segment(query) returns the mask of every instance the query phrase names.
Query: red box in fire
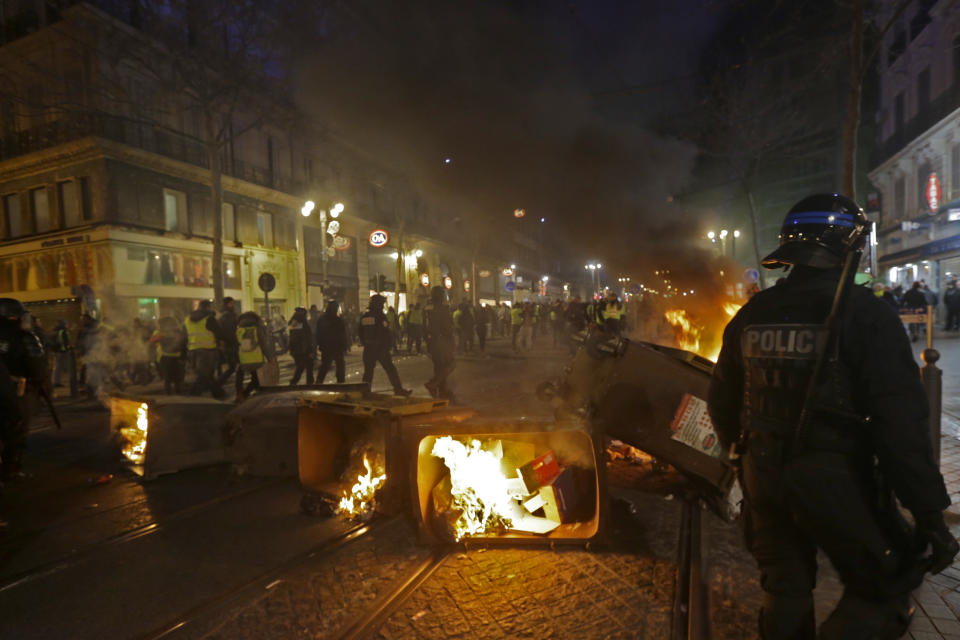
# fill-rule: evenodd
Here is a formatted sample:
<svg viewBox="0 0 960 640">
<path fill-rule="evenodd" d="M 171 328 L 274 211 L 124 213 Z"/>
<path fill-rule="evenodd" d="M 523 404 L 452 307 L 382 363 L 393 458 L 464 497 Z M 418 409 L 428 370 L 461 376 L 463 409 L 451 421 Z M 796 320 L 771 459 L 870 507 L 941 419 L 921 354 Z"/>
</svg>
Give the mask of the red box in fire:
<svg viewBox="0 0 960 640">
<path fill-rule="evenodd" d="M 548 484 L 561 472 L 558 462 L 554 453 L 551 449 L 520 468 L 519 472 L 524 481 L 528 493 L 532 493 L 539 488 Z"/>
</svg>

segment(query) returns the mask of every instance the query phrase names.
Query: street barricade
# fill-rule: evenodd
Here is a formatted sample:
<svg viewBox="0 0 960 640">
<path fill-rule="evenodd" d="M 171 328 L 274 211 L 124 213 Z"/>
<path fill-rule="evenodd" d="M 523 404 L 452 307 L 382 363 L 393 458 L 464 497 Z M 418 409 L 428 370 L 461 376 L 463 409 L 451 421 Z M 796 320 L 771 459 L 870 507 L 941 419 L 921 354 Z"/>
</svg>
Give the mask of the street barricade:
<svg viewBox="0 0 960 640">
<path fill-rule="evenodd" d="M 351 516 L 366 517 L 378 510 L 385 513 L 397 513 L 405 507 L 407 494 L 402 490 L 401 479 L 405 477 L 409 464 L 400 453 L 401 432 L 412 425 L 435 422 L 441 420 L 456 422 L 472 416 L 475 412 L 469 409 L 450 409 L 447 401 L 416 397 L 405 398 L 383 394 L 364 393 L 337 396 L 305 397 L 297 402 L 298 426 L 298 470 L 300 483 L 305 493 L 302 505 L 305 512 L 328 515 L 339 511 Z"/>
<path fill-rule="evenodd" d="M 114 394 L 109 399 L 111 432 L 133 470 L 147 480 L 184 469 L 222 463 L 226 460 L 222 434 L 227 414 L 234 406 L 208 397 Z"/>
<path fill-rule="evenodd" d="M 332 383 L 318 385 L 261 387 L 256 393 L 234 408 L 227 414 L 223 437 L 227 460 L 232 464 L 234 472 L 242 475 L 265 476 L 293 476 L 297 474 L 298 456 L 298 430 L 297 407 L 300 400 L 310 398 L 360 397 L 370 389 L 367 383 Z"/>
</svg>

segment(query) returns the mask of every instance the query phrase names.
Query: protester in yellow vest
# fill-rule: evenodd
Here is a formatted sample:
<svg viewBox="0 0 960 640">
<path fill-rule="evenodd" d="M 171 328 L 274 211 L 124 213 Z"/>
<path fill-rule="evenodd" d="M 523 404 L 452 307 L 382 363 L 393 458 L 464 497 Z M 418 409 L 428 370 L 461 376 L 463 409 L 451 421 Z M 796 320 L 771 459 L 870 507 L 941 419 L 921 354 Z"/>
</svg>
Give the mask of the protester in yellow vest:
<svg viewBox="0 0 960 640">
<path fill-rule="evenodd" d="M 223 341 L 219 325 L 215 317 L 211 301 L 203 299 L 196 310 L 192 312 L 184 324 L 186 334 L 188 355 L 196 374 L 196 379 L 190 390 L 190 395 L 200 395 L 208 389 L 215 398 L 222 399 L 225 395 L 224 391 L 215 378 L 215 371 L 219 357 L 218 340 Z"/>
<path fill-rule="evenodd" d="M 242 401 L 251 391 L 260 387 L 260 383 L 257 371 L 268 361 L 274 361 L 274 353 L 271 342 L 267 338 L 267 331 L 265 325 L 257 314 L 250 310 L 241 314 L 237 321 L 236 338 L 238 345 L 238 353 L 239 365 L 236 375 L 236 386 L 237 402 Z M 250 383 L 244 389 L 244 378 L 246 373 L 250 373 Z"/>
<path fill-rule="evenodd" d="M 414 303 L 408 312 L 406 324 L 407 338 L 407 350 L 412 353 L 414 344 L 416 342 L 416 351 L 419 355 L 422 350 L 424 316 L 420 303 Z"/>
<path fill-rule="evenodd" d="M 624 313 L 624 309 L 615 292 L 611 290 L 608 293 L 607 297 L 601 304 L 599 311 L 600 320 L 602 321 L 602 328 L 607 332 L 619 335 L 621 331 L 621 320 Z"/>
</svg>

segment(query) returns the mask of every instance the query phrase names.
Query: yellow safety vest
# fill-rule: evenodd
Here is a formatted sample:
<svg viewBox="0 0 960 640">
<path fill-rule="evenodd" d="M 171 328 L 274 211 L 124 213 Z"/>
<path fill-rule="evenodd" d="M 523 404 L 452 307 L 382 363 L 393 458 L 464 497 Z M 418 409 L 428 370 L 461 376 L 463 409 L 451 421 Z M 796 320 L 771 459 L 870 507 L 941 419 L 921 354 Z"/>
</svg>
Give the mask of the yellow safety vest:
<svg viewBox="0 0 960 640">
<path fill-rule="evenodd" d="M 624 312 L 621 304 L 619 302 L 615 303 L 609 303 L 605 305 L 601 312 L 605 320 L 606 319 L 614 319 L 619 320 Z"/>
<path fill-rule="evenodd" d="M 463 313 L 460 309 L 454 311 L 452 315 L 453 324 L 455 328 L 460 329 L 460 319 Z"/>
<path fill-rule="evenodd" d="M 164 343 L 169 341 L 165 340 L 169 334 L 159 330 L 155 330 L 153 335 L 160 338 L 157 342 L 159 348 L 157 350 L 157 360 L 164 356 L 169 357 L 180 357 L 180 351 L 169 351 L 164 348 Z"/>
<path fill-rule="evenodd" d="M 188 318 L 184 323 L 187 333 L 188 351 L 192 351 L 202 349 L 216 349 L 216 339 L 212 331 L 206 328 L 207 317 L 206 316 L 199 321 L 194 322 Z"/>
<path fill-rule="evenodd" d="M 520 325 L 524 322 L 522 318 L 523 312 L 520 307 L 515 307 L 511 309 L 510 315 L 511 319 L 511 324 L 515 326 Z"/>
<path fill-rule="evenodd" d="M 257 326 L 249 326 L 247 327 L 238 327 L 236 331 L 237 341 L 239 345 L 238 354 L 238 358 L 241 365 L 261 364 L 265 362 L 264 356 L 258 340 Z"/>
</svg>

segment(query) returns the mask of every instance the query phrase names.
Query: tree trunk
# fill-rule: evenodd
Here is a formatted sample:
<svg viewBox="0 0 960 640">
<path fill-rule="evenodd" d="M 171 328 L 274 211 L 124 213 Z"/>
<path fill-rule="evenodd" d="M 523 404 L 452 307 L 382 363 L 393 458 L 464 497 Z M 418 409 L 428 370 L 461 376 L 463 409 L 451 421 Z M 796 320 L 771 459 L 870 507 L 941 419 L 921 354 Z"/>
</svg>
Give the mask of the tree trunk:
<svg viewBox="0 0 960 640">
<path fill-rule="evenodd" d="M 843 151 L 841 189 L 843 193 L 856 201 L 856 170 L 857 138 L 861 115 L 861 102 L 863 71 L 863 49 L 865 0 L 853 0 L 851 10 L 852 15 L 849 48 L 849 87 L 846 114 L 843 131 Z"/>
<path fill-rule="evenodd" d="M 214 297 L 214 305 L 220 305 L 224 296 L 223 259 L 223 231 L 222 202 L 223 198 L 222 177 L 215 125 L 212 114 L 208 113 L 206 117 L 206 148 L 210 171 L 210 177 L 211 203 L 213 219 L 213 244 L 212 273 Z"/>
<path fill-rule="evenodd" d="M 763 273 L 762 269 L 760 252 L 759 247 L 759 238 L 756 208 L 753 195 L 748 180 L 743 180 L 743 187 L 747 198 L 750 215 L 752 242 L 754 250 L 757 270 L 759 274 Z"/>
</svg>

